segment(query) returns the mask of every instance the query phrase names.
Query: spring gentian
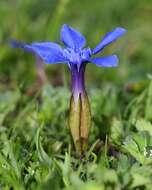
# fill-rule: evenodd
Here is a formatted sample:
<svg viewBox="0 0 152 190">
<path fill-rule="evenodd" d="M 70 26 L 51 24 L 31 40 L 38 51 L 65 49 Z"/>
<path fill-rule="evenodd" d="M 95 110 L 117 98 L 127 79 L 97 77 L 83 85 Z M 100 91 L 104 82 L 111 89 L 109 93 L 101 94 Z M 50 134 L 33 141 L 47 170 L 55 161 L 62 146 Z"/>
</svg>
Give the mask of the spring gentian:
<svg viewBox="0 0 152 190">
<path fill-rule="evenodd" d="M 118 66 L 118 57 L 115 55 L 111 55 L 103 57 L 98 57 L 94 58 L 94 56 L 102 51 L 104 47 L 116 40 L 127 32 L 125 29 L 120 27 L 116 28 L 112 31 L 106 34 L 98 45 L 94 49 L 88 48 L 90 47 L 85 48 L 86 40 L 84 36 L 79 32 L 65 24 L 61 27 L 61 40 L 65 46 L 63 49 L 59 44 L 52 42 L 44 42 L 28 44 L 19 43 L 13 42 L 13 46 L 22 48 L 27 51 L 34 53 L 38 55 L 42 58 L 45 63 L 50 64 L 64 63 L 68 65 L 71 73 L 71 92 L 72 92 L 70 104 L 69 125 L 74 142 L 76 148 L 79 153 L 83 154 L 87 146 L 89 130 L 91 125 L 91 118 L 89 102 L 85 88 L 84 76 L 85 70 L 86 65 L 90 62 L 94 64 L 99 67 L 114 67 Z"/>
</svg>

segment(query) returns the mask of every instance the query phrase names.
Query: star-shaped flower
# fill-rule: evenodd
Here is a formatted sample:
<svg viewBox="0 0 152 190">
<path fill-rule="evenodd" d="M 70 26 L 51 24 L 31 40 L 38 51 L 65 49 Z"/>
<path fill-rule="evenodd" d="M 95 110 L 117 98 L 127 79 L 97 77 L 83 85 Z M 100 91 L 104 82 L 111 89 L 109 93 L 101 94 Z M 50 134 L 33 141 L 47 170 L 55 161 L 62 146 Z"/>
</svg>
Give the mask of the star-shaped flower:
<svg viewBox="0 0 152 190">
<path fill-rule="evenodd" d="M 82 48 L 86 45 L 86 40 L 84 36 L 79 32 L 65 24 L 62 26 L 61 33 L 61 40 L 67 48 L 62 48 L 59 44 L 52 42 L 42 42 L 38 43 L 38 42 L 30 44 L 24 44 L 19 42 L 13 41 L 12 40 L 12 44 L 14 47 L 18 47 L 22 48 L 27 51 L 32 52 L 39 55 L 44 61 L 45 63 L 50 64 L 63 63 L 67 63 L 72 70 L 74 64 L 75 66 L 76 64 L 78 71 L 81 65 L 81 64 L 91 62 L 100 67 L 116 67 L 118 64 L 118 58 L 116 55 L 112 55 L 103 57 L 96 57 L 98 58 L 91 57 L 96 54 L 101 52 L 105 46 L 106 46 L 114 41 L 126 33 L 125 29 L 120 27 L 116 28 L 112 31 L 106 34 L 103 38 L 101 42 L 92 50 L 89 48 Z"/>
<path fill-rule="evenodd" d="M 102 40 L 94 49 L 88 48 L 84 48 L 86 43 L 85 37 L 79 32 L 65 24 L 61 30 L 61 40 L 66 47 L 62 48 L 59 44 L 52 42 L 45 42 L 28 44 L 24 44 L 20 42 L 14 41 L 12 43 L 13 47 L 17 47 L 21 48 L 38 56 L 46 63 L 50 64 L 63 63 L 68 64 L 71 72 L 72 83 L 72 92 L 70 104 L 69 121 L 69 125 L 74 142 L 76 148 L 78 153 L 82 155 L 86 149 L 88 141 L 89 130 L 91 125 L 91 114 L 90 109 L 89 102 L 85 88 L 84 75 L 85 71 L 85 67 L 87 63 L 91 62 L 100 67 L 116 67 L 118 64 L 118 57 L 115 55 L 94 58 L 94 55 L 101 52 L 103 48 L 117 39 L 126 33 L 126 29 L 119 27 L 108 33 L 104 36 Z"/>
</svg>

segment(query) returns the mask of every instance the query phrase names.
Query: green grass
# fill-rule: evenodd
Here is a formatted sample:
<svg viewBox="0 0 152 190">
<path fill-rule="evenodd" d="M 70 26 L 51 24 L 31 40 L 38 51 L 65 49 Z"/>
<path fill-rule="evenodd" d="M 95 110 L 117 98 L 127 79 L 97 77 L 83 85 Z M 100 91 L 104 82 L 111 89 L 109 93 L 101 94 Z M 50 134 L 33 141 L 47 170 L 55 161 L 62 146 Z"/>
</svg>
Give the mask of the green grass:
<svg viewBox="0 0 152 190">
<path fill-rule="evenodd" d="M 152 85 L 151 62 L 152 40 L 151 35 L 152 27 L 151 22 L 152 4 L 150 0 L 134 0 L 130 1 L 124 0 L 78 0 L 74 1 L 70 0 L 32 0 L 23 1 L 19 0 L 10 1 L 0 0 L 0 190 L 62 190 L 152 190 Z M 113 69 L 102 69 L 90 64 L 87 66 L 86 77 L 86 86 L 91 104 L 92 116 L 92 126 L 89 139 L 89 147 L 84 158 L 80 158 L 76 155 L 68 126 L 68 119 L 70 92 L 69 87 L 70 81 L 68 68 L 63 65 L 48 65 L 45 67 L 48 80 L 48 84 L 38 88 L 35 94 L 27 95 L 28 90 L 36 80 L 36 71 L 32 55 L 27 54 L 20 50 L 15 50 L 10 48 L 7 43 L 9 39 L 15 39 L 27 42 L 52 40 L 59 41 L 59 34 L 60 28 L 63 23 L 71 25 L 79 30 L 86 36 L 88 43 L 92 48 L 96 46 L 104 33 L 111 30 L 115 27 L 120 26 L 127 28 L 128 34 L 114 44 L 104 50 L 103 55 L 114 53 L 119 54 L 120 60 L 120 67 Z"/>
<path fill-rule="evenodd" d="M 76 156 L 67 126 L 68 105 L 69 93 L 67 89 L 62 87 L 54 88 L 49 85 L 45 85 L 35 97 L 26 97 L 20 90 L 16 91 L 8 91 L 0 94 L 1 127 L 0 130 L 0 184 L 2 189 L 71 189 L 101 190 L 104 189 L 143 189 L 150 190 L 152 186 L 152 157 L 150 153 L 152 149 L 152 124 L 147 120 L 152 120 L 152 81 L 147 79 L 147 85 L 142 93 L 138 94 L 134 94 L 134 92 L 127 92 L 122 89 L 116 89 L 115 87 L 106 85 L 101 89 L 91 89 L 89 92 L 93 118 L 92 121 L 92 128 L 90 134 L 89 148 L 86 154 L 85 158 L 81 159 Z"/>
</svg>

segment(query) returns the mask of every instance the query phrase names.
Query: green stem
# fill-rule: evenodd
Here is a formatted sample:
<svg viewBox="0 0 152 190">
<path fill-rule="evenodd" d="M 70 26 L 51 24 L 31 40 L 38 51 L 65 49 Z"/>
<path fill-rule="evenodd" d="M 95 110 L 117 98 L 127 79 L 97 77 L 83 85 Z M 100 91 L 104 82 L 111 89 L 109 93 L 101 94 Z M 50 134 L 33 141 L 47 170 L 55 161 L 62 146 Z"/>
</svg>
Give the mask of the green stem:
<svg viewBox="0 0 152 190">
<path fill-rule="evenodd" d="M 88 145 L 88 140 L 89 132 L 91 125 L 91 117 L 90 106 L 88 98 L 86 92 L 84 93 L 79 95 L 77 103 L 76 101 L 75 103 L 73 95 L 71 96 L 70 105 L 69 121 L 69 125 L 76 150 L 79 156 L 84 156 L 86 150 Z"/>
</svg>

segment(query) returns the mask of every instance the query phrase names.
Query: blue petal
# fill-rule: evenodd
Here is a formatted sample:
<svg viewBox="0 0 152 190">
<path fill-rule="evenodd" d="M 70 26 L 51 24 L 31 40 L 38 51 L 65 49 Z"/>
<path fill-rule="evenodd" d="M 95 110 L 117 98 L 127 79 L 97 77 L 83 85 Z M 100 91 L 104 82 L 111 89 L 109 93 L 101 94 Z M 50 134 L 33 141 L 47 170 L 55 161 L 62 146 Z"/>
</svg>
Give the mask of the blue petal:
<svg viewBox="0 0 152 190">
<path fill-rule="evenodd" d="M 108 56 L 99 58 L 90 58 L 89 61 L 100 67 L 117 67 L 118 65 L 119 60 L 117 56 L 115 55 L 110 55 L 112 56 Z"/>
<path fill-rule="evenodd" d="M 116 40 L 127 32 L 126 31 L 124 28 L 117 27 L 119 28 L 117 28 L 110 32 L 106 34 L 102 40 L 99 44 L 99 45 L 96 46 L 93 50 L 93 54 L 95 54 L 99 52 L 106 46 Z"/>
<path fill-rule="evenodd" d="M 67 26 L 69 25 L 64 24 L 62 27 L 61 32 L 61 39 L 64 44 L 70 48 L 77 50 L 77 49 L 81 49 L 83 46 L 84 48 L 84 46 L 86 42 L 85 38 L 82 34 L 71 27 Z"/>
<path fill-rule="evenodd" d="M 23 48 L 24 49 L 25 44 L 22 42 L 14 40 L 12 40 L 11 39 L 10 44 L 13 48 Z"/>
<path fill-rule="evenodd" d="M 64 52 L 63 50 L 58 44 L 50 42 L 34 43 L 33 43 L 30 45 L 15 41 L 11 41 L 13 42 L 11 43 L 13 47 L 21 48 L 25 50 L 26 51 L 34 53 L 38 55 L 43 59 L 45 63 L 57 63 L 68 62 L 67 58 L 64 56 Z"/>
</svg>

